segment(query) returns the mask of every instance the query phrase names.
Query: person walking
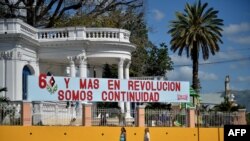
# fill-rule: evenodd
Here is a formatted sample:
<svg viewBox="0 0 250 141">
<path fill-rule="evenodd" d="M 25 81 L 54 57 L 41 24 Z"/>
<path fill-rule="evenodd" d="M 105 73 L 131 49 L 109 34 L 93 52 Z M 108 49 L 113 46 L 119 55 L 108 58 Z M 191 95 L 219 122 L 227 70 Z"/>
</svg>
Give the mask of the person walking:
<svg viewBox="0 0 250 141">
<path fill-rule="evenodd" d="M 126 130 L 123 126 L 121 129 L 120 140 L 121 141 L 126 141 Z"/>
<path fill-rule="evenodd" d="M 149 128 L 145 128 L 144 139 L 144 141 L 150 141 L 150 137 Z"/>
</svg>

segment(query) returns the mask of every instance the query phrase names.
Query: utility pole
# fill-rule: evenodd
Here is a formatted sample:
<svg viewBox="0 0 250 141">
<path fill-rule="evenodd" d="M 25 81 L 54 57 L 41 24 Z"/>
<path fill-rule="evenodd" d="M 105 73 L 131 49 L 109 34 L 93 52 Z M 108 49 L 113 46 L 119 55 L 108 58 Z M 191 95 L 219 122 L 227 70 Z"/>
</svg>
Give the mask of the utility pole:
<svg viewBox="0 0 250 141">
<path fill-rule="evenodd" d="M 231 93 L 230 86 L 230 78 L 228 74 L 225 79 L 225 99 L 226 97 L 225 101 L 226 99 L 228 103 L 229 101 L 230 107 L 231 108 L 235 106 L 237 106 L 236 102 L 235 104 L 234 96 L 235 98 L 234 94 Z"/>
<path fill-rule="evenodd" d="M 230 79 L 228 74 L 225 79 L 225 95 L 228 99 L 230 95 Z"/>
</svg>

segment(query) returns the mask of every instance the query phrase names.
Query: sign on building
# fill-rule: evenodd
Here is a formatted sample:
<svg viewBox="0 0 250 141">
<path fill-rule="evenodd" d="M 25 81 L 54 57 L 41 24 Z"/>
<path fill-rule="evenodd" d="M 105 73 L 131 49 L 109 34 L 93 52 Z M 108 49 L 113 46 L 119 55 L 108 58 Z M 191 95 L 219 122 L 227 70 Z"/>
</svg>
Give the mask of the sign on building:
<svg viewBox="0 0 250 141">
<path fill-rule="evenodd" d="M 45 76 L 47 75 L 43 74 L 37 76 L 28 76 L 28 100 L 35 101 L 78 101 L 101 102 L 119 102 L 123 101 L 136 102 L 189 102 L 189 82 L 175 81 L 169 81 L 147 80 L 138 80 L 116 79 L 92 78 L 81 78 Z"/>
</svg>

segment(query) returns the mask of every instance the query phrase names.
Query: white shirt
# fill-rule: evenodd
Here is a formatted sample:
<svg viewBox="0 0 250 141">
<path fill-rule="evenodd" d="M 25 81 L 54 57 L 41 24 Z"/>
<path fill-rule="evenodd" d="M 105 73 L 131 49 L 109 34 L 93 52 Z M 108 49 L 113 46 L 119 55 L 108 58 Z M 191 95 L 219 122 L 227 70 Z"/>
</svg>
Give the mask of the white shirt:
<svg viewBox="0 0 250 141">
<path fill-rule="evenodd" d="M 150 141 L 150 135 L 148 131 L 144 136 L 144 141 Z"/>
</svg>

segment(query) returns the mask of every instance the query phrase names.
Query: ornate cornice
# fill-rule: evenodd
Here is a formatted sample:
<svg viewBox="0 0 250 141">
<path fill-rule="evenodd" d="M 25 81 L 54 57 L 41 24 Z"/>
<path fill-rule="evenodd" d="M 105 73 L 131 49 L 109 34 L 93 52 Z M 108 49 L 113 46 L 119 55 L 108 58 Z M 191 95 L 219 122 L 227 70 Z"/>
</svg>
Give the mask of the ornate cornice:
<svg viewBox="0 0 250 141">
<path fill-rule="evenodd" d="M 19 33 L 12 33 L 10 34 L 0 34 L 0 41 L 3 42 L 1 41 L 7 42 L 5 41 L 10 42 L 17 42 L 23 44 L 32 45 L 30 46 L 36 47 L 40 46 L 40 45 L 38 41 L 33 39 L 26 35 Z"/>
</svg>

